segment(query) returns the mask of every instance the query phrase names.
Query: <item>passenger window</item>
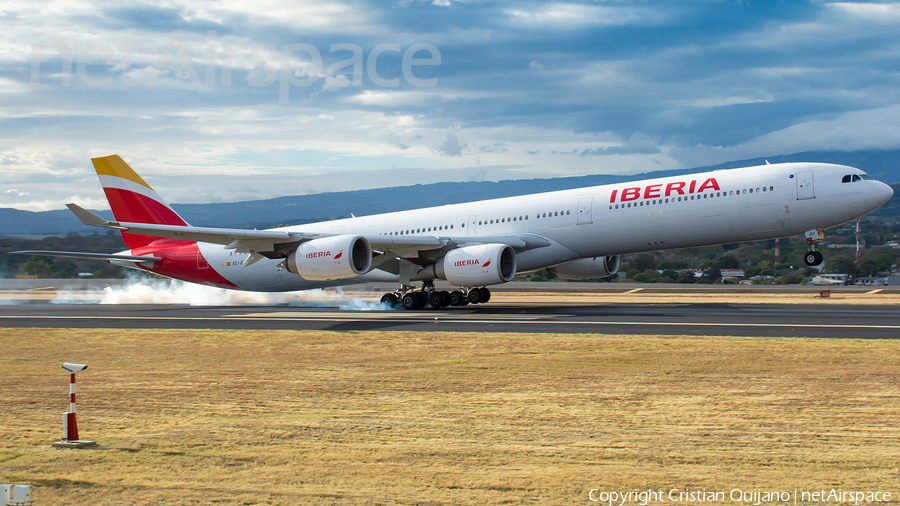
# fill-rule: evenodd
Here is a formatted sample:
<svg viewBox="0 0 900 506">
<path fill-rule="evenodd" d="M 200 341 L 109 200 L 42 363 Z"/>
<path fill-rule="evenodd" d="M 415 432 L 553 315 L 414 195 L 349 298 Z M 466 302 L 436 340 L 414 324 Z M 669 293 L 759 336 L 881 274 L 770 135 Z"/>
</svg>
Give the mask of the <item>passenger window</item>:
<svg viewBox="0 0 900 506">
<path fill-rule="evenodd" d="M 769 189 L 770 191 L 774 191 L 774 186 L 770 186 Z"/>
<path fill-rule="evenodd" d="M 844 175 L 842 179 L 842 183 L 850 183 L 851 181 L 851 175 Z"/>
</svg>

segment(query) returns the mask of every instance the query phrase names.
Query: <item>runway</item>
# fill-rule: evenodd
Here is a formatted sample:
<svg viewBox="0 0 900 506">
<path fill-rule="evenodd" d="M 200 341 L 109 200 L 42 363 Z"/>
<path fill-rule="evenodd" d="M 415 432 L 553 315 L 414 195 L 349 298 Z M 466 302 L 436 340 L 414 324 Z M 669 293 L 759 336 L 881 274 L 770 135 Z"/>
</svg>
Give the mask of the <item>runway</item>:
<svg viewBox="0 0 900 506">
<path fill-rule="evenodd" d="M 600 305 L 490 304 L 416 312 L 397 310 L 362 311 L 280 306 L 207 307 L 174 305 L 151 305 L 39 304 L 0 306 L 0 327 L 100 328 L 229 329 L 289 329 L 347 331 L 420 331 L 632 334 L 649 335 L 685 335 L 894 339 L 900 336 L 900 312 L 896 306 L 818 306 L 814 304 L 622 304 Z"/>
<path fill-rule="evenodd" d="M 834 287 L 830 299 L 816 299 L 823 287 L 802 286 L 680 285 L 600 283 L 510 283 L 495 287 L 491 303 L 422 311 L 386 310 L 376 303 L 385 287 L 360 285 L 335 291 L 298 292 L 293 294 L 263 294 L 264 299 L 251 299 L 258 295 L 168 282 L 131 282 L 123 280 L 66 281 L 62 280 L 5 280 L 0 287 L 0 327 L 91 328 L 132 328 L 291 329 L 347 331 L 426 331 L 696 335 L 894 339 L 900 336 L 900 290 L 896 287 Z M 110 303 L 109 294 L 134 295 L 116 303 Z"/>
</svg>

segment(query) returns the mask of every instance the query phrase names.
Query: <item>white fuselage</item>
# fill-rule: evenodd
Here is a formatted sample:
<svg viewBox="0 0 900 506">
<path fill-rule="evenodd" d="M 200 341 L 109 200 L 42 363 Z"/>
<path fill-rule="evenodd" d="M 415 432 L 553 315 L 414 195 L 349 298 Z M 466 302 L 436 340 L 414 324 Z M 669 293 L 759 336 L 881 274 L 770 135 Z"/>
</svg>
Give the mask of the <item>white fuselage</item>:
<svg viewBox="0 0 900 506">
<path fill-rule="evenodd" d="M 551 245 L 525 251 L 517 255 L 518 272 L 526 272 L 584 258 L 759 240 L 800 234 L 808 230 L 828 228 L 852 221 L 884 204 L 893 195 L 889 186 L 869 178 L 843 184 L 843 176 L 864 174 L 859 169 L 838 165 L 814 163 L 789 163 L 708 172 L 451 205 L 293 226 L 279 229 L 306 233 L 408 236 L 424 236 L 455 239 L 529 234 L 545 238 Z M 365 282 L 397 280 L 397 275 L 377 270 L 355 278 L 331 282 L 311 282 L 278 267 L 280 261 L 267 259 L 246 267 L 240 263 L 247 256 L 216 244 L 200 243 L 200 250 L 214 270 L 242 289 L 261 291 L 288 291 Z"/>
</svg>

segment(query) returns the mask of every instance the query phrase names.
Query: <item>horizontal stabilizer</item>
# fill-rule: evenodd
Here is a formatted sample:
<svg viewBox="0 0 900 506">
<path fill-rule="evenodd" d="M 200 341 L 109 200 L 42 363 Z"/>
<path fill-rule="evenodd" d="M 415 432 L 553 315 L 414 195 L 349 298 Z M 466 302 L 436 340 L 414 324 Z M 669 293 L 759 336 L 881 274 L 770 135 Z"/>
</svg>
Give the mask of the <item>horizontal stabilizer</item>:
<svg viewBox="0 0 900 506">
<path fill-rule="evenodd" d="M 131 262 L 153 262 L 160 261 L 161 258 L 148 255 L 140 256 L 79 252 L 52 251 L 34 250 L 26 250 L 24 251 L 16 251 L 10 253 L 33 255 L 56 257 L 71 258 L 93 260 L 121 260 Z"/>
<path fill-rule="evenodd" d="M 110 222 L 95 214 L 88 211 L 73 203 L 70 203 L 65 206 L 77 216 L 82 223 L 86 225 L 107 228 L 111 228 L 121 230 L 125 228 L 119 226 L 114 222 Z"/>
</svg>

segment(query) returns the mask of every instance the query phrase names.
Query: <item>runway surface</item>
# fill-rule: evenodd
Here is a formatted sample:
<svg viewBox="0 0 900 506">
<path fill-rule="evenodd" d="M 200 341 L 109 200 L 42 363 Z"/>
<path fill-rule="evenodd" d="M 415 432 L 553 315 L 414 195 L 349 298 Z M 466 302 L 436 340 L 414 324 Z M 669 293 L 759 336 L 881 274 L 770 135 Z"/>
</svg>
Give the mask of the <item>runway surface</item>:
<svg viewBox="0 0 900 506">
<path fill-rule="evenodd" d="M 492 288 L 496 297 L 487 304 L 416 311 L 383 310 L 376 302 L 386 288 L 373 285 L 359 285 L 339 291 L 297 292 L 290 294 L 263 294 L 262 303 L 252 294 L 202 287 L 198 293 L 196 285 L 173 285 L 166 282 L 135 282 L 122 280 L 3 280 L 0 284 L 0 327 L 105 328 L 136 328 L 289 329 L 355 331 L 374 330 L 563 333 L 710 335 L 891 339 L 900 337 L 900 287 L 833 287 L 831 299 L 813 299 L 824 287 L 803 286 L 685 285 L 598 283 L 510 283 Z M 108 303 L 110 294 L 130 294 L 129 303 Z"/>
<path fill-rule="evenodd" d="M 321 308 L 279 306 L 207 307 L 176 305 L 153 305 L 37 304 L 0 306 L 0 327 L 104 328 L 225 329 L 293 329 L 347 331 L 437 331 L 637 334 L 705 335 L 893 339 L 900 337 L 900 310 L 895 306 L 818 306 L 814 304 L 612 304 L 608 305 L 490 304 L 416 312 L 397 310 L 356 311 Z"/>
</svg>

